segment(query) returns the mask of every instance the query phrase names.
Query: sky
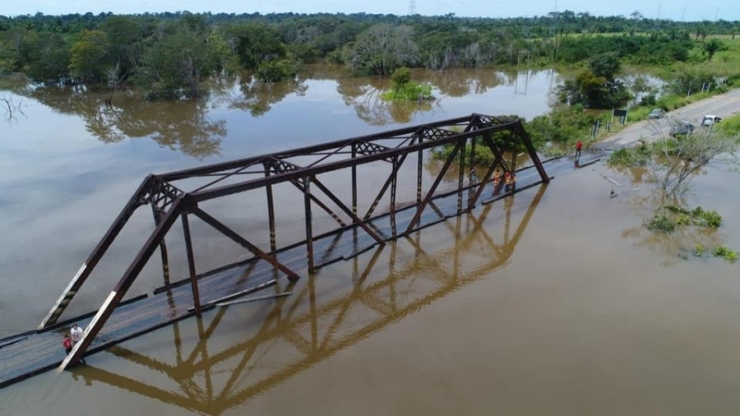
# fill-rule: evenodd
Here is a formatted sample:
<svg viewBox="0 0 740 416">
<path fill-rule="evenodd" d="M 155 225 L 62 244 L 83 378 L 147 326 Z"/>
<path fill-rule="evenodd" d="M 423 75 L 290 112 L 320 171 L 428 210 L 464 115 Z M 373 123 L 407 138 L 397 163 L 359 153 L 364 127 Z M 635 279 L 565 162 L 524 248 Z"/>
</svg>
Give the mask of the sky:
<svg viewBox="0 0 740 416">
<path fill-rule="evenodd" d="M 211 0 L 74 0 L 0 0 L 0 15 L 11 16 L 40 13 L 53 15 L 72 13 L 91 13 L 109 12 L 120 14 L 151 12 L 179 11 L 225 13 L 270 13 L 281 12 L 314 13 L 320 12 L 335 13 L 352 13 L 359 12 L 404 15 L 409 13 L 410 0 Z M 453 13 L 458 16 L 495 17 L 510 17 L 544 15 L 555 10 L 562 11 L 586 12 L 596 15 L 628 15 L 637 10 L 649 19 L 657 17 L 681 21 L 714 20 L 719 18 L 727 20 L 740 20 L 740 7 L 736 6 L 737 0 L 712 0 L 705 2 L 682 0 L 621 0 L 617 1 L 599 0 L 525 0 L 513 1 L 491 0 L 414 0 L 416 13 L 423 15 L 442 15 Z"/>
</svg>

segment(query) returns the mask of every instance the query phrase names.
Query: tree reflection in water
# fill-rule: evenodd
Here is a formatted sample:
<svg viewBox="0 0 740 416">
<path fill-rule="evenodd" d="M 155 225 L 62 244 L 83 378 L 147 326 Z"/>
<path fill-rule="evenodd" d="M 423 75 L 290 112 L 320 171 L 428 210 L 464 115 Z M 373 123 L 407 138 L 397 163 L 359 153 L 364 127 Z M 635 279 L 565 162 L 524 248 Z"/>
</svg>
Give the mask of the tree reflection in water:
<svg viewBox="0 0 740 416">
<path fill-rule="evenodd" d="M 233 79 L 221 80 L 221 83 L 229 84 L 229 88 L 232 92 L 226 94 L 226 103 L 230 109 L 235 109 L 245 111 L 249 111 L 252 116 L 257 117 L 261 116 L 268 112 L 274 105 L 282 101 L 290 94 L 294 94 L 304 97 L 308 88 L 303 79 L 291 80 L 275 83 L 266 83 L 257 81 L 253 79 L 243 82 L 238 79 Z M 237 87 L 240 92 L 239 94 L 232 94 Z"/>
<path fill-rule="evenodd" d="M 36 100 L 60 113 L 78 116 L 84 121 L 88 132 L 105 143 L 117 143 L 127 138 L 138 138 L 149 137 L 162 146 L 200 159 L 219 154 L 222 141 L 227 133 L 226 120 L 213 120 L 208 116 L 209 102 L 209 94 L 205 93 L 196 100 L 157 101 L 145 100 L 140 95 L 130 92 L 119 93 L 108 103 L 108 93 L 103 91 L 89 91 L 83 88 L 74 89 L 53 87 L 35 88 L 28 87 L 17 93 Z"/>
<path fill-rule="evenodd" d="M 216 78 L 203 85 L 205 91 L 195 100 L 146 100 L 139 94 L 126 90 L 117 92 L 109 104 L 110 91 L 104 90 L 89 90 L 83 87 L 79 88 L 36 87 L 19 85 L 12 88 L 3 85 L 3 90 L 36 100 L 60 113 L 78 116 L 83 120 L 89 133 L 105 143 L 116 143 L 128 138 L 151 138 L 160 145 L 200 159 L 220 154 L 222 140 L 227 136 L 226 120 L 213 120 L 208 111 L 217 107 L 249 112 L 254 117 L 265 115 L 275 105 L 292 94 L 303 96 L 309 90 L 305 80 L 330 80 L 337 83 L 337 90 L 346 106 L 352 107 L 359 118 L 370 125 L 378 126 L 393 123 L 410 123 L 417 114 L 439 110 L 445 97 L 460 97 L 470 94 L 483 94 L 500 85 L 513 85 L 517 73 L 492 70 L 458 69 L 442 71 L 414 70 L 413 79 L 432 84 L 437 100 L 433 102 L 386 102 L 379 96 L 392 85 L 388 79 L 354 76 L 338 65 L 307 65 L 300 79 L 270 84 L 255 81 L 250 75 Z"/>
<path fill-rule="evenodd" d="M 376 78 L 342 78 L 337 80 L 337 89 L 346 105 L 353 107 L 358 117 L 370 125 L 380 126 L 390 123 L 409 123 L 417 113 L 431 111 L 435 108 L 439 108 L 439 102 L 410 102 L 386 101 L 381 98 L 382 94 L 390 88 L 390 82 L 384 79 Z"/>
</svg>

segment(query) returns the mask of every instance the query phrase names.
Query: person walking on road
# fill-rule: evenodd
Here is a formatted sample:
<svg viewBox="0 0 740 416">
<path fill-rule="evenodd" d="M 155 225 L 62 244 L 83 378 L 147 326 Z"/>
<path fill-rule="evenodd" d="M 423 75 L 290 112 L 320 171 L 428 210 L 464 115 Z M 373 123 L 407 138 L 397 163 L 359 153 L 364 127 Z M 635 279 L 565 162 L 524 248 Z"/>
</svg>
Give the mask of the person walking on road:
<svg viewBox="0 0 740 416">
<path fill-rule="evenodd" d="M 582 143 L 579 139 L 576 144 L 576 153 L 575 155 L 576 161 L 579 161 L 581 156 L 581 152 L 583 144 Z"/>
</svg>

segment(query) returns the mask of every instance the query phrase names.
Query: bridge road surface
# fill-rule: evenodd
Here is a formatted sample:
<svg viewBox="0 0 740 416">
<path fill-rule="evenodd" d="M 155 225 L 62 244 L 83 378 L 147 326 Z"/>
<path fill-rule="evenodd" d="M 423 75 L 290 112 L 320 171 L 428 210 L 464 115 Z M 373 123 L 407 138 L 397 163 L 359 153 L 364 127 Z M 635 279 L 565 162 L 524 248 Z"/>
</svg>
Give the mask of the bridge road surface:
<svg viewBox="0 0 740 416">
<path fill-rule="evenodd" d="M 192 295 L 190 284 L 185 284 L 168 289 L 160 288 L 153 294 L 118 307 L 91 345 L 87 356 L 123 341 L 146 333 L 191 315 Z M 66 323 L 61 328 L 39 333 L 31 332 L 0 339 L 0 389 L 16 382 L 57 367 L 65 357 L 62 345 L 63 333 L 68 330 Z M 206 273 L 198 277 L 202 305 L 239 291 L 252 289 L 256 291 L 265 288 L 275 278 L 272 267 L 266 262 L 252 259 L 222 269 L 214 273 Z M 349 230 L 318 237 L 314 242 L 315 257 L 317 267 L 337 261 L 349 259 L 373 247 L 377 243 L 361 228 L 356 241 Z M 418 228 L 433 224 L 455 215 L 457 210 L 457 192 L 450 195 L 433 199 L 434 207 L 428 205 L 419 221 Z M 277 259 L 290 268 L 299 271 L 304 269 L 306 262 L 306 245 L 291 246 L 276 253 Z M 574 168 L 570 158 L 557 158 L 543 161 L 547 174 L 551 177 L 573 172 Z M 536 169 L 527 162 L 518 175 L 517 192 L 541 181 Z M 370 225 L 385 240 L 390 239 L 390 224 L 386 213 L 371 221 Z M 399 230 L 404 230 L 413 217 L 415 209 L 398 209 L 396 219 Z M 489 181 L 480 197 L 478 205 L 492 200 L 493 186 Z M 88 325 L 92 317 L 91 313 L 77 318 L 75 322 L 84 327 Z M 584 165 L 599 157 L 584 156 Z M 449 193 L 451 189 L 437 189 L 438 194 Z M 468 191 L 463 193 L 463 204 L 467 204 Z M 503 192 L 494 199 L 504 197 Z"/>
<path fill-rule="evenodd" d="M 694 124 L 697 130 L 701 129 L 700 125 L 702 118 L 706 115 L 714 115 L 724 118 L 740 113 L 740 89 L 734 89 L 726 93 L 702 100 L 676 110 L 666 113 L 665 119 L 643 121 L 633 124 L 597 143 L 594 147 L 600 150 L 617 149 L 634 145 L 642 139 L 649 143 L 669 134 L 669 125 L 668 120 L 672 119 L 689 121 Z"/>
</svg>

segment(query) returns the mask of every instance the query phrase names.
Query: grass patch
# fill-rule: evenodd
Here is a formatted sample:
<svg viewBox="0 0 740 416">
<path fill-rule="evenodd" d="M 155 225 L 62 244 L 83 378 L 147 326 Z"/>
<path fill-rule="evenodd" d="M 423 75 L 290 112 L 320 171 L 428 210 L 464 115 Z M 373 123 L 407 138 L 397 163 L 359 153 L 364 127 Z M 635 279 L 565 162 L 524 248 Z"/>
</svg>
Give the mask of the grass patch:
<svg viewBox="0 0 740 416">
<path fill-rule="evenodd" d="M 611 153 L 607 160 L 608 165 L 615 167 L 636 167 L 645 166 L 652 156 L 652 150 L 650 146 L 643 142 L 639 146 L 632 148 L 621 148 Z"/>
<path fill-rule="evenodd" d="M 646 221 L 644 225 L 651 231 L 666 234 L 670 234 L 680 228 L 691 226 L 716 229 L 721 225 L 722 219 L 721 215 L 715 211 L 706 211 L 700 205 L 693 209 L 689 210 L 673 205 L 668 205 L 661 212 L 657 213 L 650 219 Z M 705 251 L 697 248 L 696 251 Z"/>
<path fill-rule="evenodd" d="M 428 84 L 420 84 L 412 82 L 406 82 L 408 83 L 394 85 L 394 86 L 391 90 L 386 92 L 381 95 L 381 99 L 388 101 L 426 101 L 433 100 L 432 91 L 432 86 Z"/>
<path fill-rule="evenodd" d="M 647 119 L 649 114 L 653 108 L 657 108 L 657 106 L 637 106 L 630 109 L 627 114 L 627 122 L 630 123 L 641 121 Z"/>
<path fill-rule="evenodd" d="M 720 134 L 728 136 L 740 136 L 740 114 L 723 119 L 719 124 L 713 127 L 714 131 Z"/>
</svg>

